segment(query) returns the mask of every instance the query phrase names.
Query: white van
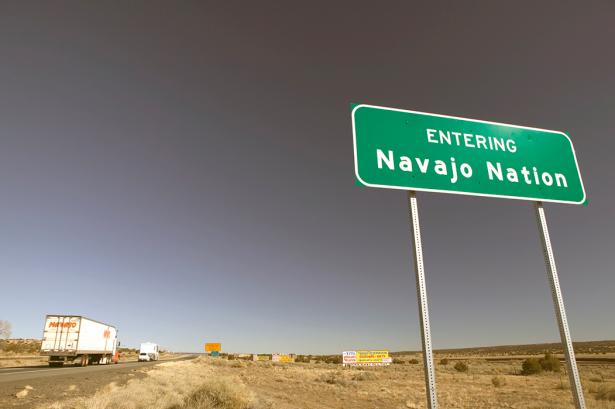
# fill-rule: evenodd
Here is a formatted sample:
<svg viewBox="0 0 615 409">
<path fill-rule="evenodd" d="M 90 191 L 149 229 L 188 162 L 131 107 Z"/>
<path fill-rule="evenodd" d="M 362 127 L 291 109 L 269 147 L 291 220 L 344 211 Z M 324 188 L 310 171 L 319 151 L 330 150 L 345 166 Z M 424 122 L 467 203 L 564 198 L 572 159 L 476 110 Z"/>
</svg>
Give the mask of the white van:
<svg viewBox="0 0 615 409">
<path fill-rule="evenodd" d="M 140 348 L 138 360 L 139 362 L 144 361 L 155 361 L 159 360 L 159 347 L 156 343 L 147 342 L 145 343 L 141 343 Z"/>
</svg>

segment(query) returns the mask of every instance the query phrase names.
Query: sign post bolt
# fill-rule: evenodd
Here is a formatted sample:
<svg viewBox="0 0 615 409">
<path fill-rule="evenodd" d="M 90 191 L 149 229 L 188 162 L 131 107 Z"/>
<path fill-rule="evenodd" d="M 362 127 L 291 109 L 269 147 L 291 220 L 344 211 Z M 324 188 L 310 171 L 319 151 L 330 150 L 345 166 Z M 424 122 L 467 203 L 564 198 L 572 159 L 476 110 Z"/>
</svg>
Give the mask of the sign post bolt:
<svg viewBox="0 0 615 409">
<path fill-rule="evenodd" d="M 421 333 L 427 400 L 429 409 L 438 409 L 436 389 L 435 370 L 433 362 L 432 344 L 431 340 L 429 318 L 426 286 L 423 262 L 422 244 L 419 221 L 416 195 L 416 191 L 409 191 L 408 196 L 410 212 L 410 222 L 412 233 L 414 264 L 416 275 L 416 283 Z"/>
<path fill-rule="evenodd" d="M 570 331 L 568 326 L 567 319 L 553 252 L 551 244 L 544 210 L 542 202 L 535 202 L 535 212 L 541 238 L 547 272 L 551 287 L 553 301 L 555 309 L 562 344 L 563 344 L 571 389 L 576 409 L 586 409 L 582 387 L 576 362 Z"/>
</svg>

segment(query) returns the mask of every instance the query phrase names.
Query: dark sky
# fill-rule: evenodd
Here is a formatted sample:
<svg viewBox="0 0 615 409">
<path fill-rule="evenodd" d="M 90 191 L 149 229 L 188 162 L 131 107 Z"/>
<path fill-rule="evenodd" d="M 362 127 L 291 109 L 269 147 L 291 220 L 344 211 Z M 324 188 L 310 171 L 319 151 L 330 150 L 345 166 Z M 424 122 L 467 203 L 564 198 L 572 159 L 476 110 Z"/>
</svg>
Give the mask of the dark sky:
<svg viewBox="0 0 615 409">
<path fill-rule="evenodd" d="M 15 337 L 40 337 L 46 313 L 80 314 L 117 325 L 126 346 L 149 340 L 177 350 L 199 350 L 204 341 L 221 341 L 226 351 L 333 353 L 356 348 L 419 349 L 420 341 L 405 192 L 354 186 L 350 102 L 358 102 L 565 131 L 573 137 L 590 206 L 545 205 L 573 336 L 577 340 L 615 339 L 614 212 L 613 178 L 615 67 L 615 6 L 609 2 L 463 2 L 433 4 L 368 2 L 286 4 L 278 2 L 3 2 L 0 6 L 0 275 L 0 318 L 12 321 Z M 531 202 L 422 193 L 418 195 L 435 348 L 555 341 L 559 339 Z"/>
</svg>

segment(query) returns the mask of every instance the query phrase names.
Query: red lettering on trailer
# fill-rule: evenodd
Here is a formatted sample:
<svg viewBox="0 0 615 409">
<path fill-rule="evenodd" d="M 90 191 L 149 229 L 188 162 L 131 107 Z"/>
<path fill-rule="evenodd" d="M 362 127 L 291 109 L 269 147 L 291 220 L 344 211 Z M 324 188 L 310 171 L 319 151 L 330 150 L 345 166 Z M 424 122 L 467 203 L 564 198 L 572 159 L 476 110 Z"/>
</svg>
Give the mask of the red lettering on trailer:
<svg viewBox="0 0 615 409">
<path fill-rule="evenodd" d="M 75 322 L 49 322 L 49 327 L 54 328 L 60 327 L 65 328 L 72 328 L 76 327 L 77 323 Z"/>
</svg>

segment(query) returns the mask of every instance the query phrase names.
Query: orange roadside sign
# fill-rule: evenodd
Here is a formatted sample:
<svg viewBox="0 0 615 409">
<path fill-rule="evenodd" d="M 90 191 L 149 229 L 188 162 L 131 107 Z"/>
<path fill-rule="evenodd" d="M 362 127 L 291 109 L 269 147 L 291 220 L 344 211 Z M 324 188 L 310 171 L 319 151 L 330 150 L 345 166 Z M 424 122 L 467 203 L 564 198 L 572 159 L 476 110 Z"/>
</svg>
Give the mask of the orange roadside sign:
<svg viewBox="0 0 615 409">
<path fill-rule="evenodd" d="M 208 352 L 217 351 L 217 352 L 221 351 L 221 343 L 206 343 L 205 346 L 205 351 Z"/>
</svg>

